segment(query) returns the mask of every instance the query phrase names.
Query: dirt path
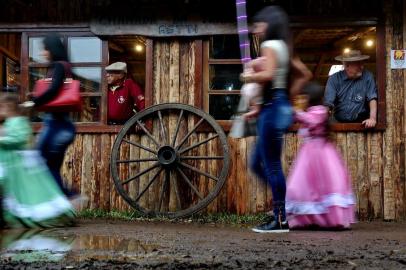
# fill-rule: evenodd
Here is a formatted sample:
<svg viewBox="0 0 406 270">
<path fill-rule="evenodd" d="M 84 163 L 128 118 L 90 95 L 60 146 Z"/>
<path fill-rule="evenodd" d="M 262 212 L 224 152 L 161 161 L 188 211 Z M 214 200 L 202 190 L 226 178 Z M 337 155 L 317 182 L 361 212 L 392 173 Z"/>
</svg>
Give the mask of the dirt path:
<svg viewBox="0 0 406 270">
<path fill-rule="evenodd" d="M 252 233 L 248 228 L 215 225 L 133 222 L 108 221 L 104 220 L 89 220 L 81 222 L 79 227 L 39 232 L 16 232 L 2 231 L 1 269 L 19 269 L 23 267 L 30 269 L 103 269 L 168 268 L 199 269 L 214 268 L 233 269 L 237 268 L 246 269 L 359 269 L 406 269 L 406 223 L 386 223 L 380 222 L 356 224 L 351 231 L 332 232 L 326 231 L 291 231 L 290 233 L 277 235 Z"/>
</svg>

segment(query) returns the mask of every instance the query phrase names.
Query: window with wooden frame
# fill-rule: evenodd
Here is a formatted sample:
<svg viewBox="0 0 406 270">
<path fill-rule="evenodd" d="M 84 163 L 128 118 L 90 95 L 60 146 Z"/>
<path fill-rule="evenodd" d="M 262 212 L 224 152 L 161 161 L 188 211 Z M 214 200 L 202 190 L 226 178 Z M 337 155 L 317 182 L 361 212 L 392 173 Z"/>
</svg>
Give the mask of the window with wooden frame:
<svg viewBox="0 0 406 270">
<path fill-rule="evenodd" d="M 373 130 L 382 130 L 386 127 L 385 106 L 385 43 L 384 26 L 376 21 L 359 21 L 354 23 L 348 22 L 342 25 L 338 22 L 331 26 L 325 26 L 315 23 L 295 23 L 292 28 L 295 52 L 314 74 L 314 80 L 325 86 L 328 78 L 334 71 L 340 69 L 340 63 L 333 59 L 342 53 L 345 48 L 361 50 L 362 53 L 370 56 L 369 60 L 365 61 L 364 66 L 374 75 L 378 92 L 378 102 L 377 125 Z M 204 42 L 203 51 L 203 108 L 212 115 L 222 125 L 225 130 L 229 130 L 231 123 L 230 119 L 233 114 L 238 103 L 241 84 L 239 80 L 239 75 L 242 71 L 242 65 L 239 59 L 239 44 L 237 35 L 225 35 L 221 36 L 214 36 Z M 337 131 L 366 131 L 360 123 L 336 123 L 332 124 L 331 129 Z M 255 39 L 251 45 L 253 54 L 259 51 L 259 44 Z M 297 129 L 294 125 L 293 130 Z"/>
<path fill-rule="evenodd" d="M 105 72 L 104 68 L 109 64 L 109 40 L 103 40 L 89 32 L 62 32 L 57 32 L 67 49 L 69 59 L 72 65 L 72 78 L 81 81 L 81 92 L 83 104 L 81 113 L 72 113 L 72 117 L 77 127 L 78 132 L 118 132 L 122 126 L 111 126 L 107 125 L 107 84 L 105 78 Z M 28 32 L 22 34 L 22 55 L 21 62 L 22 94 L 25 100 L 33 88 L 35 81 L 45 77 L 49 64 L 44 62 L 41 55 L 43 38 L 47 35 L 47 32 L 37 33 Z M 147 88 L 151 85 L 150 81 L 152 77 L 149 73 L 144 71 L 141 75 L 145 76 L 146 80 L 142 80 L 141 85 L 145 87 L 146 101 L 148 102 Z M 152 58 L 152 42 L 149 40 L 145 40 L 145 54 Z M 32 122 L 42 122 L 42 113 L 34 112 L 31 116 Z M 148 65 L 144 62 L 145 70 L 152 70 L 152 66 Z M 135 76 L 141 76 L 137 72 Z M 41 126 L 38 123 L 35 127 Z M 117 43 L 114 48 L 118 48 Z"/>
<path fill-rule="evenodd" d="M 219 35 L 211 37 L 203 43 L 203 88 L 205 92 L 203 102 L 204 109 L 207 111 L 227 129 L 231 117 L 235 112 L 240 96 L 240 91 L 242 84 L 239 77 L 243 67 L 240 60 L 239 41 L 237 35 Z M 252 53 L 256 56 L 258 49 L 257 42 L 251 42 Z"/>
<path fill-rule="evenodd" d="M 103 99 L 104 84 L 103 75 L 103 68 L 106 64 L 107 58 L 105 42 L 90 33 L 78 32 L 59 32 L 61 39 L 67 49 L 69 59 L 72 65 L 72 78 L 80 81 L 81 85 L 81 92 L 83 104 L 81 113 L 72 113 L 72 118 L 75 122 L 86 124 L 102 123 L 103 119 L 103 108 L 105 103 Z M 22 57 L 21 61 L 22 65 L 22 86 L 25 91 L 21 91 L 26 94 L 31 93 L 36 80 L 41 79 L 46 77 L 49 64 L 45 62 L 41 54 L 43 47 L 42 42 L 47 33 L 28 33 L 23 35 L 22 39 Z M 32 122 L 41 122 L 43 113 L 34 113 L 31 117 Z"/>
</svg>

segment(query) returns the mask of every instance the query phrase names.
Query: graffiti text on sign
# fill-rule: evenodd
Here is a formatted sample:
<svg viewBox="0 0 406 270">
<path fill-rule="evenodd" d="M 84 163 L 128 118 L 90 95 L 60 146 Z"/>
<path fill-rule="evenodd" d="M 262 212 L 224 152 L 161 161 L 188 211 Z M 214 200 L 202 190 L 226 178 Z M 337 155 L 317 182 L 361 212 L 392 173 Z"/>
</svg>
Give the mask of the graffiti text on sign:
<svg viewBox="0 0 406 270">
<path fill-rule="evenodd" d="M 171 35 L 176 34 L 174 35 L 187 34 L 197 34 L 198 32 L 198 28 L 197 24 L 161 24 L 163 25 L 159 25 L 158 29 L 160 29 L 158 31 L 160 35 Z"/>
</svg>

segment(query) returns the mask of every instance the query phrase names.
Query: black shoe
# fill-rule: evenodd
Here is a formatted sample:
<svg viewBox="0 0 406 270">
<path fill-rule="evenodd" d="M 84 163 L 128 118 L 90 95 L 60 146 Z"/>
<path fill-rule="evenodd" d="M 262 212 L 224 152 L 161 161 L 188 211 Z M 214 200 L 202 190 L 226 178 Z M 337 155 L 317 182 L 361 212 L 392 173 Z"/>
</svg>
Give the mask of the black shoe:
<svg viewBox="0 0 406 270">
<path fill-rule="evenodd" d="M 284 233 L 289 232 L 289 226 L 287 221 L 280 222 L 275 220 L 274 221 L 260 225 L 252 229 L 252 231 L 259 233 Z"/>
</svg>

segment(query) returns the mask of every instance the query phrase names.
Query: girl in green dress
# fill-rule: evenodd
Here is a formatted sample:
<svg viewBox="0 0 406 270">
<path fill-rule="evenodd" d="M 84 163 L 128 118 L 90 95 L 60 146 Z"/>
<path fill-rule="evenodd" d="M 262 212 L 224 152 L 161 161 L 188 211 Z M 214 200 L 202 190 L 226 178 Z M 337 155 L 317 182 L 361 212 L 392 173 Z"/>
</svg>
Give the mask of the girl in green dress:
<svg viewBox="0 0 406 270">
<path fill-rule="evenodd" d="M 3 94 L 0 98 L 0 117 L 4 122 L 0 134 L 0 182 L 3 192 L 3 213 L 6 226 L 13 227 L 39 227 L 43 228 L 68 226 L 73 224 L 75 213 L 72 206 L 55 182 L 39 152 L 35 150 L 29 150 L 28 145 L 32 135 L 32 131 L 30 123 L 28 119 L 20 114 L 18 104 L 18 97 L 8 94 Z"/>
</svg>

